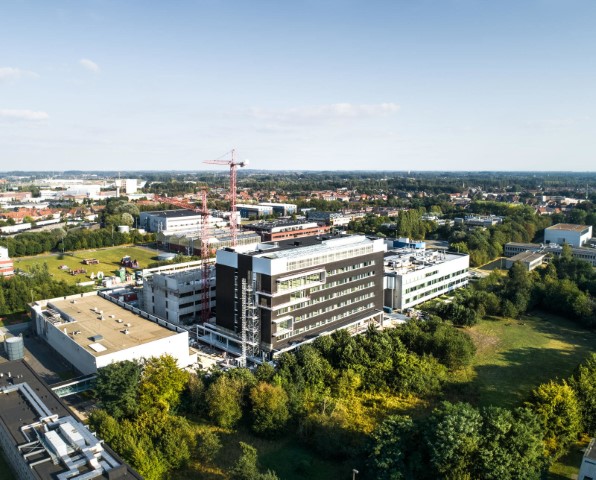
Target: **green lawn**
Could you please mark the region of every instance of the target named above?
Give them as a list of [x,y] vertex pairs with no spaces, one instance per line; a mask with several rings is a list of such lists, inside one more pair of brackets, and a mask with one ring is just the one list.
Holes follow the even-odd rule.
[[460,400],[468,401],[480,405],[494,405],[508,407],[519,405],[527,399],[530,392],[540,384],[552,379],[563,379],[569,377],[575,368],[589,352],[596,351],[596,333],[588,331],[569,321],[556,316],[539,312],[520,320],[506,319],[484,320],[474,327],[468,330],[478,349],[472,366],[461,373],[450,390],[460,396]]
[[[138,261],[141,268],[146,268],[150,263],[155,262],[156,252],[145,248],[133,246],[120,246],[99,249],[83,250],[72,252],[68,252],[63,255],[53,254],[46,254],[32,257],[20,258],[14,259],[14,267],[27,271],[30,266],[40,264],[47,263],[49,271],[56,280],[64,280],[70,283],[89,281],[91,272],[96,273],[102,271],[106,276],[111,275],[120,268],[120,262],[121,258],[127,255]],[[59,268],[61,265],[65,265],[72,269],[79,269],[84,268],[88,273],[74,276]],[[99,260],[101,264],[95,265],[83,265],[83,259],[94,258]]]
[[18,313],[5,316],[0,316],[0,327],[8,326],[9,325],[13,325],[25,322],[30,321],[29,316],[25,313]]

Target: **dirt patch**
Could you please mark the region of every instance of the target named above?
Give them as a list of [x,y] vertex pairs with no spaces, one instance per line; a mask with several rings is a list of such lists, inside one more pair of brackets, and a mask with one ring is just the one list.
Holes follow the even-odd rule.
[[499,337],[496,335],[489,334],[479,331],[475,329],[471,329],[467,331],[472,339],[477,349],[477,353],[483,353],[490,350],[494,350],[496,348],[500,341]]

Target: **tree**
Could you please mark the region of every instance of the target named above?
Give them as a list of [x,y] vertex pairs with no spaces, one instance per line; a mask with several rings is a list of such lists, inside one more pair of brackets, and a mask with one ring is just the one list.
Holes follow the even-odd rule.
[[218,377],[208,388],[206,394],[206,400],[209,417],[219,426],[225,428],[229,428],[235,425],[242,417],[242,391],[239,382],[231,379],[225,374]]
[[596,436],[596,353],[591,353],[583,363],[579,365],[570,381],[570,385],[573,389],[580,405],[583,429],[590,436]]
[[203,430],[197,434],[197,441],[198,445],[197,450],[198,456],[201,461],[205,463],[212,463],[220,449],[221,451],[222,446],[221,442],[217,434],[209,430]]
[[117,419],[125,417],[131,418],[136,415],[138,410],[137,401],[137,389],[141,376],[141,366],[138,362],[129,360],[110,364],[98,370],[95,386],[95,392],[100,402],[100,405],[112,416]]
[[251,412],[253,417],[252,428],[256,434],[271,435],[283,430],[289,418],[288,400],[288,396],[281,386],[275,386],[264,382],[260,382],[250,390],[250,399],[252,406]]
[[258,457],[257,450],[250,445],[240,441],[240,446],[242,451],[241,455],[231,471],[231,480],[279,480],[273,471],[269,471],[263,474],[259,472],[258,464]]
[[429,420],[429,428],[426,436],[426,440],[430,454],[430,462],[441,478],[448,480],[461,480],[474,478],[472,474],[475,464],[475,458],[482,439],[481,434],[482,419],[480,413],[472,406],[464,403],[452,404],[445,402],[441,408],[434,411]]
[[141,381],[138,388],[138,401],[140,411],[146,411],[154,408],[163,409],[168,412],[179,404],[181,394],[188,383],[189,373],[179,368],[175,358],[170,355],[162,355],[164,356],[150,358],[144,361]]
[[532,392],[529,406],[536,414],[541,422],[544,434],[544,444],[546,453],[549,458],[555,460],[563,454],[568,446],[577,438],[581,428],[581,413],[580,406],[574,391],[564,380],[561,384],[551,381],[541,385]]

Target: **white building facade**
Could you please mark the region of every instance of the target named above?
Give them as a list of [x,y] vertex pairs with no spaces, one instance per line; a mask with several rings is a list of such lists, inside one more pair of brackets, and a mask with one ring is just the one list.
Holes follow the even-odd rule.
[[468,285],[469,255],[426,250],[401,249],[393,252],[389,252],[385,257],[384,290],[384,305],[392,309],[405,310],[451,291]]
[[557,224],[545,229],[544,234],[545,243],[553,243],[561,245],[566,243],[574,247],[582,247],[586,242],[592,238],[592,226],[568,224]]

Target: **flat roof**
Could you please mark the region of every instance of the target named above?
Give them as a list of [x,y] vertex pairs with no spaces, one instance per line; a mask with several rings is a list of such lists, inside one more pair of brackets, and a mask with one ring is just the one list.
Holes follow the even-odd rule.
[[584,455],[585,458],[590,458],[588,459],[596,460],[596,439],[592,439],[588,446]]
[[[40,421],[40,407],[52,415],[57,415],[60,419],[71,417],[71,413],[53,391],[40,378],[24,360],[18,360],[0,364],[0,388],[8,388],[7,392],[0,395],[0,427],[6,431],[15,448],[26,443],[27,439],[20,428]],[[64,463],[60,462],[55,465],[51,460],[31,466],[31,472],[34,478],[42,479],[57,478],[58,474],[68,471]],[[108,454],[124,467],[117,472],[112,470],[110,478],[106,472],[92,478],[137,479],[142,478],[119,458],[104,442],[102,445]],[[28,391],[38,398],[36,399],[27,395],[20,389],[11,388],[20,384],[28,384]],[[29,463],[33,462],[45,454],[41,448],[39,453],[28,458]],[[91,472],[87,465],[80,465],[80,473]],[[35,406],[30,402],[35,399]],[[21,454],[26,453],[24,449]]]
[[567,224],[561,223],[546,228],[546,230],[554,230],[571,231],[580,232],[580,233],[589,228],[589,227],[585,225]]
[[372,243],[374,241],[363,235],[338,236],[337,237],[319,236],[302,237],[299,239],[292,239],[276,242],[268,243],[264,245],[271,245],[273,248],[255,252],[248,252],[252,255],[271,259],[284,258],[289,258],[317,254],[326,251],[332,251],[336,249],[351,246],[359,246]]
[[542,253],[530,251],[524,251],[526,252],[521,252],[509,258],[510,261],[530,262],[541,259],[545,258],[545,253]]
[[162,217],[168,218],[189,217],[193,216],[197,216],[201,217],[202,213],[187,209],[176,209],[174,210],[155,211],[145,212],[141,212],[149,215]]
[[[66,330],[69,338],[85,349],[89,353],[97,357],[151,342],[160,339],[176,335],[176,333],[152,321],[146,319],[98,295],[81,297],[71,300],[59,300],[50,302],[47,306],[67,315],[68,319],[62,318],[54,325],[62,331]],[[92,343],[104,346],[107,350],[100,351],[91,347]],[[92,340],[98,335],[102,336],[101,340]],[[122,333],[128,330],[128,334]]]
[[413,272],[432,268],[437,266],[469,255],[463,253],[447,252],[442,250],[402,248],[389,251],[384,254],[384,270],[385,274],[404,275]]

